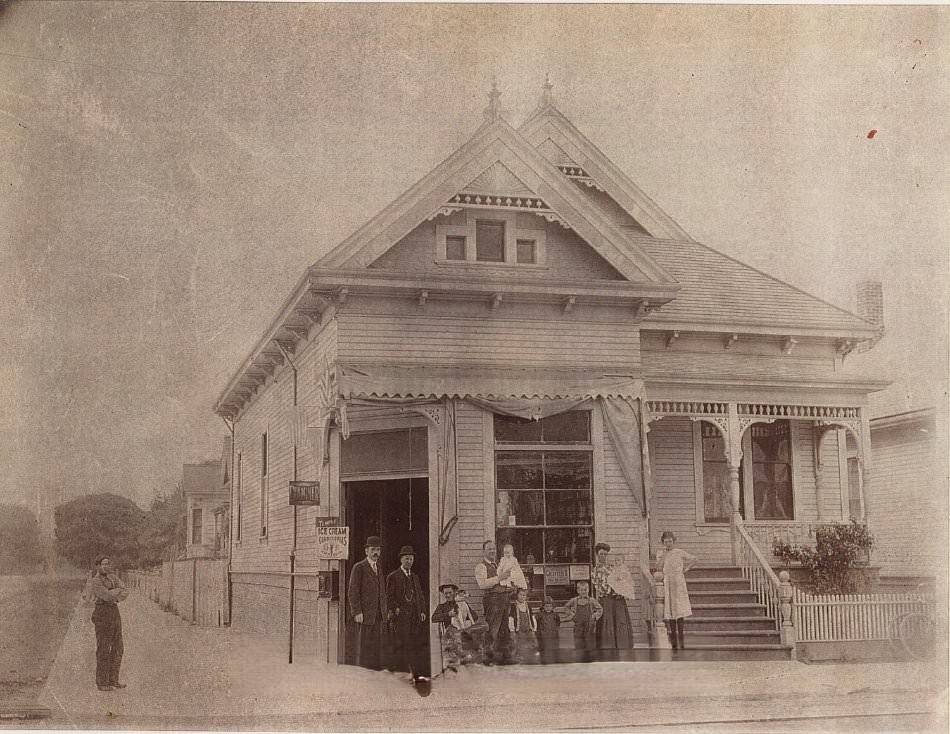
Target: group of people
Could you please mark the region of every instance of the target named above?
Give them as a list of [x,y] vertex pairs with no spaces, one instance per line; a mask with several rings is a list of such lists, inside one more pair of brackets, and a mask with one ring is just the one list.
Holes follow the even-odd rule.
[[[606,542],[595,545],[596,562],[590,579],[578,580],[575,584],[575,596],[566,602],[561,612],[556,611],[551,597],[545,596],[540,612],[536,613],[530,607],[527,596],[528,585],[510,544],[504,545],[501,557],[496,560],[497,547],[493,540],[487,540],[483,545],[483,559],[475,568],[476,584],[484,591],[483,604],[487,624],[483,644],[483,662],[488,664],[526,661],[531,656],[554,659],[562,622],[573,621],[574,649],[590,652],[600,649],[626,649],[632,647],[632,629],[625,598],[611,586],[611,569],[607,562],[610,547]],[[591,595],[592,587],[597,597]]]
[[[399,552],[399,567],[385,576],[379,564],[383,541],[377,536],[369,536],[364,543],[365,558],[354,565],[349,578],[347,596],[350,614],[356,625],[356,656],[358,665],[377,671],[387,667],[410,673],[413,683],[422,692],[428,689],[430,678],[430,666],[428,652],[427,599],[418,575],[411,571],[416,556],[411,545],[403,545]],[[392,644],[392,660],[387,660],[387,647]]]
[[[487,665],[557,659],[561,624],[573,621],[574,648],[585,653],[632,648],[633,633],[625,595],[614,586],[622,586],[608,561],[611,545],[602,542],[595,544],[595,561],[589,579],[575,581],[575,595],[558,610],[548,595],[536,612],[528,601],[529,584],[510,544],[505,544],[499,557],[494,540],[483,542],[483,558],[474,568],[475,583],[482,592],[483,619],[469,604],[466,591],[453,582],[444,583],[438,588],[443,598],[429,617],[422,583],[412,570],[415,555],[411,546],[403,546],[399,553],[400,568],[386,575],[379,566],[382,546],[379,536],[370,536],[364,545],[365,558],[353,566],[348,585],[349,612],[356,625],[355,649],[357,665],[376,670],[385,668],[408,671],[416,685],[429,683],[428,620],[440,626],[445,666],[451,670],[476,661]],[[658,555],[665,573],[667,591],[664,614],[672,647],[685,647],[683,619],[691,615],[684,573],[694,564],[697,558],[676,547],[672,532],[662,533],[664,548]]]

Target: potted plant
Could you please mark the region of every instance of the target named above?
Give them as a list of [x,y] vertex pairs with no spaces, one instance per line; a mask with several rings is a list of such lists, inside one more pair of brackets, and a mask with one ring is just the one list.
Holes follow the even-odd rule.
[[853,520],[851,523],[820,527],[816,533],[816,542],[814,546],[794,546],[777,540],[773,542],[773,554],[782,560],[787,569],[794,560],[810,573],[812,585],[816,593],[853,593],[865,585],[864,575],[853,570],[868,565],[874,540],[866,526]]

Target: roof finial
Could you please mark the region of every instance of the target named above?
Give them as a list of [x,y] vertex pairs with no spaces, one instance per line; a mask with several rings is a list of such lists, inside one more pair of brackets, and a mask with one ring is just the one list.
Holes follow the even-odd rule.
[[542,88],[542,96],[540,105],[542,108],[553,104],[554,102],[552,93],[553,85],[550,81],[549,74],[546,73],[545,77],[545,81]]
[[488,122],[493,122],[501,116],[502,112],[500,101],[501,94],[497,87],[497,81],[494,75],[492,77],[492,86],[489,95],[489,103],[484,112],[485,118]]

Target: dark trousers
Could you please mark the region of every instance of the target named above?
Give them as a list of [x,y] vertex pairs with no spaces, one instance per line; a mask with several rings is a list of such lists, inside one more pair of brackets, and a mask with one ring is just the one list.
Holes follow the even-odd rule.
[[97,645],[96,654],[96,682],[97,686],[116,685],[119,681],[119,673],[123,652],[122,625],[118,607],[114,604],[98,603],[95,608],[92,618],[95,628]]
[[384,623],[381,619],[374,625],[356,623],[357,664],[362,667],[374,670],[381,670],[383,661],[383,631]]
[[485,634],[484,647],[485,661],[505,661],[511,657],[511,645],[510,632],[508,626],[508,613],[511,599],[507,593],[486,593],[483,598],[483,606],[488,627]]
[[401,610],[393,622],[393,643],[394,663],[397,669],[410,672],[414,678],[421,676],[430,676],[430,659],[428,645],[428,627],[426,623],[420,620],[420,612],[414,611]]

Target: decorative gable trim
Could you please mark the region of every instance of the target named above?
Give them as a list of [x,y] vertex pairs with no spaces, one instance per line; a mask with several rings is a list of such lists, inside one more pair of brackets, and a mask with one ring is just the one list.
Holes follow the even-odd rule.
[[568,161],[558,161],[556,165],[568,165],[572,163],[580,167],[588,177],[594,181],[653,236],[662,239],[692,239],[681,227],[640,189],[615,165],[551,103],[539,109],[518,131],[537,149],[552,150],[552,145],[564,153]]
[[499,118],[479,129],[470,141],[317,263],[322,268],[366,268],[422,222],[457,206],[490,206],[463,202],[453,199],[460,194],[467,195],[464,189],[499,163],[532,193],[530,210],[567,223],[579,236],[624,277],[632,281],[647,279],[651,282],[675,285],[675,280],[651,258],[630,243],[625,232],[594,205],[508,123]]

